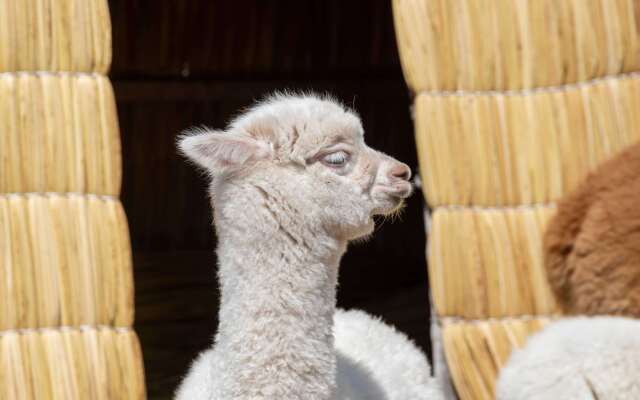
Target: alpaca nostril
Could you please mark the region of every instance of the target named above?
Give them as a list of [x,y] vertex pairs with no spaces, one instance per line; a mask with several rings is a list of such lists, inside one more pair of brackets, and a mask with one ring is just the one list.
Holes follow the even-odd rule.
[[409,167],[405,164],[401,163],[396,165],[390,170],[390,175],[394,178],[403,180],[408,181],[411,177],[411,171]]

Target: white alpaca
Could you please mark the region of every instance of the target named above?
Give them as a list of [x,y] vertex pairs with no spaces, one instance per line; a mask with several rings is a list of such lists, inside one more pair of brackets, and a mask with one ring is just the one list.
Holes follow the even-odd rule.
[[178,400],[274,399],[291,400],[367,399],[372,400],[414,400],[438,398],[426,358],[405,336],[361,312],[336,312],[336,289],[339,263],[349,241],[372,233],[374,225],[372,216],[392,213],[411,192],[410,171],[407,166],[365,145],[360,118],[333,100],[311,96],[276,95],[233,120],[225,132],[199,131],[182,138],[179,144],[181,151],[211,175],[210,193],[218,239],[219,279],[221,294],[218,331],[212,348],[198,356],[176,394]]
[[640,320],[617,317],[568,318],[554,323],[530,338],[524,348],[514,352],[500,374],[497,386],[497,400],[541,400],[551,399],[574,400],[640,400]]

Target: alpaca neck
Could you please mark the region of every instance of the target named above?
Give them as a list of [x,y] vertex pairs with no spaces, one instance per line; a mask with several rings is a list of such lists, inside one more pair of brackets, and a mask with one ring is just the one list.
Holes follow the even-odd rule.
[[220,261],[219,274],[221,289],[220,322],[215,344],[224,355],[225,363],[223,385],[230,398],[273,399],[329,399],[335,389],[335,359],[332,328],[335,309],[337,276],[339,260],[345,249],[345,244],[326,237],[305,234],[297,229],[284,229],[280,226],[256,236],[236,229],[230,230],[236,233],[219,232],[218,256]]

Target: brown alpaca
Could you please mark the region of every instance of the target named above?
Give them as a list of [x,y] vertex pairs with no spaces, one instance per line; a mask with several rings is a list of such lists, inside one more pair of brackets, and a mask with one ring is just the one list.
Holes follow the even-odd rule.
[[636,144],[604,163],[588,176],[575,192],[560,201],[557,213],[548,226],[544,239],[545,261],[549,282],[564,312],[568,314],[614,314],[640,317],[640,144]]

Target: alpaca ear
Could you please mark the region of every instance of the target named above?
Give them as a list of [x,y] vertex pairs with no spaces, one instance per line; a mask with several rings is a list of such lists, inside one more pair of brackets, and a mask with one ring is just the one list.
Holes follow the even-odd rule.
[[178,148],[182,154],[201,167],[216,175],[240,169],[261,160],[266,159],[271,155],[271,150],[267,143],[245,136],[219,131],[199,130],[193,131],[188,131],[178,139]]

